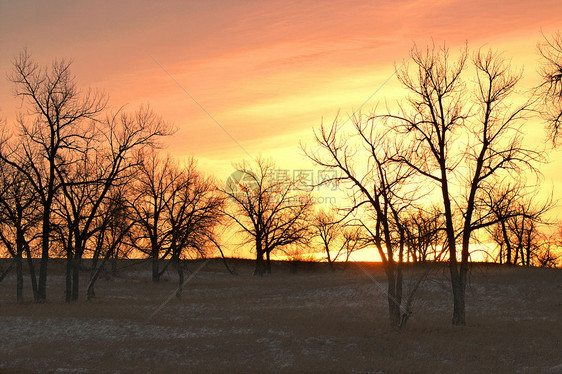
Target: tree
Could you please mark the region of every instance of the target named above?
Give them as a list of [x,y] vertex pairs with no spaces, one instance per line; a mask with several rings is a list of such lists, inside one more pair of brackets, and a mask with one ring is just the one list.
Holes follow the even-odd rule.
[[27,112],[19,114],[17,118],[19,137],[5,141],[0,151],[0,159],[23,175],[38,201],[41,214],[41,258],[36,301],[46,301],[47,268],[50,251],[54,249],[53,244],[60,244],[67,258],[67,301],[76,300],[78,295],[79,266],[88,241],[97,229],[99,210],[112,188],[126,177],[132,166],[131,154],[139,148],[155,145],[155,139],[169,133],[169,127],[148,108],[144,107],[133,115],[120,111],[103,120],[101,116],[107,101],[105,96],[90,90],[84,93],[80,92],[70,71],[70,63],[64,60],[53,62],[52,66],[41,68],[25,51],[14,60],[14,71],[10,77],[15,86],[15,93],[28,108]]
[[58,230],[61,243],[65,250],[67,261],[66,301],[74,301],[78,299],[79,289],[79,273],[81,261],[88,242],[99,229],[98,224],[103,205],[113,189],[131,180],[131,175],[137,165],[137,158],[134,153],[156,145],[156,138],[169,134],[169,127],[163,120],[147,107],[143,107],[133,114],[121,112],[108,118],[100,128],[100,134],[85,147],[74,160],[69,160],[64,168],[57,168],[57,175],[60,182],[62,193],[56,197],[56,211],[64,223]]
[[[298,190],[296,182],[282,176],[275,175],[275,167],[273,163],[260,158],[256,160],[255,167],[251,167],[244,163],[238,166],[236,171],[228,180],[223,192],[230,202],[230,208],[225,209],[225,214],[240,227],[240,232],[246,237],[245,244],[253,244],[256,252],[256,265],[254,275],[261,275],[271,272],[270,256],[273,251],[291,245],[306,244],[311,235],[309,223],[312,213],[313,202],[311,195]],[[263,264],[265,255],[267,262]]]
[[134,183],[131,185],[134,192],[130,195],[132,200],[128,204],[134,216],[135,226],[132,232],[133,245],[142,252],[146,253],[151,259],[152,265],[152,281],[157,283],[164,271],[160,267],[160,262],[170,255],[169,241],[171,233],[166,212],[168,201],[173,196],[175,179],[180,177],[175,171],[175,166],[169,157],[163,160],[154,152],[139,154],[139,163]]
[[333,271],[333,263],[343,256],[345,257],[345,262],[348,262],[351,257],[352,253],[365,247],[367,242],[365,238],[365,233],[361,225],[344,222],[340,219],[336,219],[334,211],[319,210],[313,218],[312,225],[315,231],[313,235],[321,241],[323,247],[323,251],[326,255],[326,259]]
[[[539,154],[524,146],[520,129],[524,122],[524,115],[529,108],[529,102],[516,106],[510,102],[521,75],[511,73],[508,65],[498,53],[477,51],[471,60],[475,73],[472,91],[462,77],[467,68],[468,50],[464,49],[454,62],[446,48],[429,48],[424,52],[415,47],[411,51],[412,69],[408,66],[398,69],[398,78],[410,94],[406,105],[401,106],[398,114],[385,114],[376,117],[390,122],[401,135],[413,142],[408,153],[396,156],[396,160],[407,165],[419,175],[439,187],[446,230],[446,245],[448,253],[454,305],[452,322],[455,326],[465,324],[465,299],[471,239],[477,230],[491,224],[477,208],[477,199],[484,189],[529,167],[540,158]],[[464,191],[456,191],[454,187],[456,183],[464,185]],[[460,243],[460,259],[457,249]]]
[[170,199],[165,199],[170,231],[169,243],[171,252],[170,263],[174,264],[178,273],[179,283],[176,296],[180,297],[184,281],[183,266],[182,261],[190,255],[189,250],[196,256],[203,258],[208,257],[210,248],[215,247],[222,253],[218,240],[217,228],[223,223],[224,197],[219,192],[213,179],[202,175],[197,169],[195,161],[191,158],[185,167],[177,171],[178,176],[172,176],[173,183]]
[[0,159],[19,170],[26,178],[40,201],[41,221],[41,257],[37,293],[37,301],[42,302],[46,300],[47,270],[52,230],[51,217],[55,195],[59,192],[61,185],[58,180],[57,171],[65,165],[69,153],[80,151],[93,135],[92,121],[95,122],[106,105],[106,97],[93,91],[82,93],[78,90],[70,70],[70,63],[64,60],[54,61],[50,67],[40,67],[25,50],[13,62],[14,70],[10,77],[15,86],[15,94],[27,108],[27,112],[19,114],[17,118],[18,131],[21,135],[16,142],[5,145],[0,153]]
[[529,266],[533,264],[538,253],[543,247],[543,239],[538,226],[544,223],[544,215],[553,206],[550,199],[540,204],[536,201],[537,191],[533,189],[527,189],[521,186],[514,186],[508,185],[503,188],[499,187],[488,192],[485,198],[495,224],[486,228],[493,241],[498,245],[499,251],[497,261],[501,263]]
[[541,110],[548,124],[549,135],[555,145],[560,136],[560,127],[562,123],[562,33],[556,32],[550,39],[545,36],[543,41],[538,43],[537,47],[542,59],[542,63],[539,69],[539,73],[541,77],[541,82],[538,87],[537,93],[540,99],[542,105]]
[[[86,297],[89,300],[95,296],[94,286],[105,267],[106,262],[111,258],[113,260],[112,265],[112,274],[116,275],[116,265],[118,257],[125,258],[132,247],[131,245],[125,245],[125,240],[131,229],[135,223],[131,217],[131,212],[127,204],[126,189],[124,185],[121,185],[111,191],[109,198],[105,200],[101,210],[100,221],[97,225],[98,229],[94,236],[94,249],[92,265],[92,271],[87,288]],[[123,254],[121,254],[121,246],[129,249]]]
[[441,252],[438,247],[443,243],[443,217],[438,207],[434,206],[427,208],[417,207],[406,212],[404,220],[404,227],[406,235],[406,242],[408,257],[407,261],[418,262],[435,261],[442,257],[440,255]]
[[551,268],[555,268],[559,267],[560,259],[562,259],[562,226],[559,226],[557,232],[549,236],[542,235],[543,239],[540,247],[536,255],[535,265],[541,267]]
[[337,260],[343,248],[342,245],[334,256],[331,253],[334,244],[338,244],[337,242],[340,238],[342,233],[340,223],[336,220],[334,212],[332,211],[319,210],[313,218],[312,225],[315,230],[315,236],[321,241],[325,255],[331,269],[333,269],[333,261]]
[[345,262],[349,262],[352,254],[356,251],[366,248],[369,244],[369,240],[367,234],[364,229],[362,225],[353,224],[350,222],[343,226],[342,237],[341,253],[345,254]]
[[492,189],[484,190],[485,194],[483,204],[487,205],[487,209],[493,216],[496,221],[496,224],[486,227],[486,231],[488,232],[492,239],[499,248],[498,259],[499,263],[512,264],[513,258],[513,253],[512,242],[509,237],[509,220],[516,216],[515,207],[519,196],[522,191],[519,185],[515,186],[508,184],[507,185]]
[[[380,126],[371,118],[358,115],[351,118],[353,128],[351,137],[339,133],[341,126],[337,118],[328,129],[322,125],[319,131],[315,133],[316,142],[323,152],[304,151],[316,164],[328,169],[338,170],[338,175],[321,182],[344,184],[350,192],[350,206],[346,207],[349,216],[353,213],[362,217],[359,221],[370,237],[369,243],[376,248],[382,261],[388,283],[387,296],[390,324],[395,327],[403,326],[409,315],[403,304],[403,271],[402,266],[404,262],[406,238],[403,215],[414,199],[415,192],[406,190],[413,172],[402,163],[393,161],[394,155],[403,151],[399,141],[389,136],[388,129],[384,126]],[[364,157],[358,157],[359,151],[364,151]]]
[[[157,282],[171,264],[175,264],[180,280],[179,295],[183,281],[183,261],[191,254],[202,257],[206,257],[211,246],[220,249],[216,229],[222,222],[223,197],[218,191],[213,180],[205,177],[197,170],[195,161],[191,159],[184,167],[180,167],[169,158],[162,159],[154,152],[142,154],[130,199],[129,206],[135,225],[129,236],[134,246],[149,256],[152,262],[152,281]],[[161,267],[163,260],[167,262]]]
[[27,179],[15,168],[0,161],[0,239],[10,255],[14,258],[16,269],[16,297],[18,302],[23,302],[23,255],[26,255],[29,268],[34,300],[38,298],[37,289],[37,281],[34,266],[32,260],[31,247],[30,243],[38,237],[35,228],[41,217],[37,214],[37,205],[36,196]]

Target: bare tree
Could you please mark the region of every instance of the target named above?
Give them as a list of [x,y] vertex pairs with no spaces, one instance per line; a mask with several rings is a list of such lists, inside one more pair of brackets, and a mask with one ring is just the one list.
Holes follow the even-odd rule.
[[[471,241],[474,231],[491,224],[477,209],[477,199],[484,186],[493,185],[500,177],[507,178],[513,173],[521,172],[524,167],[532,167],[532,163],[541,157],[537,153],[523,145],[521,128],[529,103],[514,107],[510,101],[521,75],[511,73],[509,66],[498,53],[477,51],[471,61],[476,73],[473,89],[469,90],[468,82],[463,81],[462,76],[468,62],[468,50],[463,50],[456,61],[452,60],[446,48],[429,48],[424,52],[415,47],[411,51],[413,70],[407,66],[398,70],[398,78],[410,94],[406,106],[402,106],[398,114],[377,116],[392,123],[396,130],[413,142],[413,146],[407,154],[394,157],[398,161],[405,163],[419,174],[439,187],[444,212],[447,246],[454,304],[452,322],[455,326],[465,324],[465,296]],[[456,192],[454,186],[457,182],[465,185],[465,191]],[[460,243],[460,260],[457,247]]]
[[154,152],[140,154],[143,159],[139,166],[130,198],[129,206],[135,225],[129,235],[132,244],[150,257],[152,264],[152,280],[157,282],[172,263],[177,269],[180,281],[177,295],[180,295],[183,282],[184,261],[192,255],[203,258],[208,256],[210,249],[214,247],[221,251],[216,231],[217,227],[222,223],[222,211],[224,199],[211,178],[204,177],[197,169],[193,158],[182,168],[169,158],[162,159]]
[[[403,325],[404,315],[408,314],[403,305],[403,278],[402,267],[405,257],[405,245],[406,241],[403,216],[405,209],[411,205],[413,194],[405,189],[413,173],[405,164],[393,161],[393,156],[402,149],[400,142],[390,137],[385,126],[379,126],[371,119],[359,115],[352,118],[353,131],[354,137],[339,134],[340,125],[337,118],[329,129],[323,126],[315,134],[316,142],[324,152],[316,152],[305,151],[314,162],[322,167],[339,170],[339,175],[322,183],[338,183],[346,185],[351,192],[348,214],[355,213],[362,218],[360,222],[370,236],[370,244],[376,248],[382,261],[388,282],[387,296],[390,324],[396,327]],[[358,156],[360,150],[364,151],[363,158]]]
[[343,221],[343,217],[336,218],[334,210],[327,211],[319,210],[314,217],[312,224],[315,230],[315,235],[320,241],[331,269],[333,270],[333,262],[337,261],[344,257],[344,261],[348,262],[354,252],[364,248],[368,244],[367,235],[361,225]]
[[356,225],[349,222],[343,226],[342,235],[341,253],[345,254],[345,262],[349,262],[352,258],[352,254],[355,252],[365,248],[370,244],[366,231],[362,225]]
[[539,71],[541,78],[541,82],[538,88],[537,92],[542,104],[542,112],[548,123],[549,135],[555,145],[560,135],[560,126],[562,123],[562,34],[558,31],[549,38],[545,35],[543,41],[538,43],[537,47],[539,52],[542,57],[542,62]]
[[79,273],[81,261],[88,242],[101,227],[97,226],[104,202],[113,189],[131,180],[131,174],[137,165],[138,158],[133,154],[147,147],[154,147],[157,138],[168,134],[169,126],[158,116],[148,108],[144,107],[132,115],[122,112],[107,119],[100,128],[99,142],[92,138],[92,144],[87,144],[78,157],[63,168],[56,169],[61,186],[62,195],[56,197],[56,209],[64,222],[64,227],[59,228],[61,242],[65,249],[67,264],[66,301],[74,301],[78,299],[79,291]]
[[16,297],[18,302],[23,302],[23,255],[26,255],[29,268],[34,300],[37,300],[37,283],[34,265],[32,259],[30,243],[38,237],[35,228],[41,217],[37,214],[37,204],[36,197],[27,180],[17,169],[0,161],[0,239],[10,255],[14,258],[16,269]]
[[485,204],[489,207],[494,224],[486,228],[488,233],[499,249],[497,260],[501,263],[530,266],[534,263],[534,259],[541,248],[544,241],[540,232],[539,226],[544,223],[544,216],[553,206],[551,198],[541,203],[536,202],[537,189],[529,189],[518,185],[512,186],[508,184],[504,188],[500,187],[487,191]]
[[513,264],[513,251],[512,242],[509,237],[509,220],[517,215],[516,208],[519,197],[522,191],[520,185],[515,185],[507,184],[504,186],[497,186],[493,188],[483,190],[484,194],[482,197],[484,205],[487,205],[487,209],[493,216],[496,221],[496,224],[486,227],[486,230],[499,249],[498,258],[499,263]]
[[[93,251],[92,271],[87,288],[86,297],[89,300],[95,296],[94,286],[99,277],[105,269],[105,265],[109,259],[113,259],[111,273],[115,276],[117,270],[116,267],[118,258],[126,258],[127,253],[131,251],[132,245],[125,245],[125,240],[131,229],[135,223],[131,217],[130,211],[127,202],[125,186],[121,185],[112,190],[108,199],[105,200],[101,209],[100,220],[97,224],[97,231],[93,237]],[[121,253],[122,246],[128,249],[125,253]]]
[[131,236],[133,245],[152,259],[152,280],[157,283],[164,271],[160,267],[160,262],[171,254],[169,243],[171,232],[166,212],[168,200],[172,198],[175,180],[180,175],[173,170],[177,167],[170,158],[162,159],[154,152],[139,154],[140,160],[135,180],[131,187],[134,191],[131,195],[132,201],[128,202],[136,223]]
[[[321,241],[326,258],[332,270],[333,270],[333,261],[336,261],[344,247],[338,242],[342,235],[341,224],[336,220],[335,213],[332,211],[319,210],[313,218],[312,225],[315,230],[315,236]],[[334,245],[338,246],[339,243],[340,246],[335,255],[331,255],[334,250]]]
[[184,281],[184,262],[192,253],[197,257],[206,258],[210,253],[211,248],[216,248],[222,253],[219,243],[217,229],[223,223],[224,197],[218,190],[212,178],[205,177],[197,170],[195,161],[191,158],[185,167],[177,170],[178,176],[172,176],[173,184],[170,198],[166,200],[166,205],[170,231],[169,243],[171,252],[170,263],[174,264],[178,273],[179,285],[176,294],[179,298],[181,294]]
[[444,241],[443,239],[444,227],[443,216],[438,207],[433,206],[428,208],[417,207],[406,212],[404,220],[404,226],[406,234],[406,243],[408,256],[407,261],[418,262],[423,262],[435,260],[441,257],[439,254],[441,252],[439,248]]
[[81,93],[77,88],[70,70],[70,63],[64,60],[54,61],[50,67],[40,67],[25,50],[13,62],[14,70],[10,77],[15,86],[15,94],[27,108],[27,112],[18,114],[17,121],[18,130],[21,135],[10,147],[3,147],[0,157],[5,162],[18,169],[26,178],[40,201],[42,218],[41,229],[41,259],[39,272],[37,301],[42,302],[46,300],[47,269],[50,249],[52,205],[61,185],[58,180],[57,170],[65,165],[68,154],[81,150],[83,143],[93,136],[91,121],[97,121],[100,113],[105,107],[106,101],[105,97],[92,91]]
[[558,231],[551,235],[542,235],[542,241],[539,249],[535,255],[535,265],[541,267],[552,268],[556,268],[560,266],[560,261],[562,258],[562,226],[558,226]]
[[[231,209],[226,209],[225,214],[233,220],[240,228],[241,233],[246,237],[245,244],[253,244],[256,252],[256,266],[254,274],[259,275],[271,272],[270,256],[273,251],[290,245],[306,243],[311,235],[309,221],[311,217],[313,203],[312,198],[309,194],[298,191],[295,181],[289,179],[276,176],[274,164],[259,158],[253,168],[244,163],[238,166],[235,174],[229,178],[226,187],[223,191],[230,201]],[[265,255],[267,262],[263,264]]]
[[105,120],[99,116],[106,106],[106,97],[93,91],[80,92],[70,71],[70,62],[62,60],[53,62],[52,66],[43,68],[33,61],[27,52],[23,52],[14,61],[14,70],[10,78],[15,85],[15,93],[28,110],[17,117],[19,136],[3,145],[0,154],[0,158],[24,176],[40,203],[41,219],[41,258],[37,291],[37,301],[44,301],[46,297],[47,266],[53,238],[58,237],[57,242],[63,246],[67,259],[67,301],[76,300],[78,296],[78,269],[87,242],[95,231],[99,210],[110,190],[126,176],[131,167],[131,153],[135,150],[155,143],[155,138],[169,133],[169,127],[147,107],[132,115],[119,111]]

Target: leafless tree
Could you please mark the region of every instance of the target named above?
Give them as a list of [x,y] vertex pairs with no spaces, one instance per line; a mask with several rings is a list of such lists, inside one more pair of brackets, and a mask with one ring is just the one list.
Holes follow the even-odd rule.
[[367,245],[366,233],[361,225],[344,222],[342,217],[336,218],[334,210],[327,211],[323,210],[319,210],[315,215],[312,224],[315,231],[315,235],[320,241],[323,247],[323,251],[326,255],[326,259],[329,264],[331,269],[333,269],[333,262],[337,261],[344,257],[344,261],[348,262],[355,251],[362,249]]
[[10,255],[14,258],[16,269],[16,297],[18,302],[23,302],[23,257],[24,253],[27,258],[33,293],[34,300],[37,300],[37,283],[34,265],[32,261],[31,244],[37,237],[37,231],[35,227],[41,218],[37,213],[37,204],[36,197],[27,180],[18,170],[0,160],[0,239]]
[[131,200],[128,204],[134,216],[135,226],[130,237],[134,246],[139,250],[150,256],[152,263],[152,280],[157,283],[164,271],[160,267],[160,262],[171,254],[169,243],[171,232],[166,212],[168,201],[173,195],[175,179],[180,177],[177,173],[171,171],[176,167],[170,158],[161,159],[154,151],[139,154],[140,159],[135,181],[131,185],[132,189]]
[[152,280],[157,282],[171,263],[175,265],[180,281],[177,295],[179,296],[183,282],[184,261],[191,256],[207,257],[212,247],[221,251],[216,230],[222,222],[222,211],[224,199],[211,178],[205,177],[197,170],[195,160],[191,160],[182,168],[169,158],[162,159],[154,151],[140,154],[142,161],[139,166],[128,205],[132,215],[135,225],[128,236],[133,245],[150,257],[152,264]]
[[209,251],[215,248],[222,253],[219,243],[217,228],[223,223],[224,197],[218,190],[213,179],[209,177],[205,177],[197,170],[195,161],[191,158],[185,167],[174,171],[180,175],[172,176],[173,183],[170,198],[165,200],[170,231],[169,243],[171,254],[169,263],[173,263],[178,273],[179,285],[176,294],[179,298],[181,294],[184,281],[184,260],[193,254],[197,257],[205,258],[210,255]]
[[418,207],[411,209],[405,213],[404,224],[406,235],[406,243],[408,256],[407,260],[415,263],[435,260],[439,259],[440,247],[444,241],[443,234],[444,233],[443,216],[438,207],[433,206],[428,208],[422,207]]
[[336,261],[344,247],[340,245],[339,249],[335,255],[331,253],[334,249],[334,245],[337,246],[342,233],[341,230],[341,225],[337,220],[333,211],[318,210],[313,219],[312,224],[315,230],[315,236],[321,241],[326,258],[326,259],[333,270],[333,261]]
[[368,236],[362,225],[356,225],[348,223],[343,226],[342,234],[341,253],[345,255],[345,262],[349,262],[352,258],[353,253],[362,249],[366,248],[370,243]]
[[541,108],[544,116],[548,123],[549,135],[555,145],[560,136],[560,126],[562,123],[562,34],[558,31],[549,38],[546,35],[541,43],[540,41],[537,46],[542,59],[539,71],[541,78],[541,82],[538,88],[537,93],[541,102]]
[[37,195],[40,202],[42,218],[41,227],[41,257],[37,290],[37,301],[42,302],[46,300],[47,270],[52,229],[51,224],[52,205],[61,185],[58,180],[57,170],[65,165],[68,154],[81,150],[84,142],[93,136],[92,123],[98,120],[99,115],[106,105],[106,97],[91,90],[81,94],[70,71],[70,62],[64,60],[54,61],[50,67],[40,67],[25,50],[13,62],[14,69],[10,77],[15,87],[14,92],[28,110],[19,114],[17,118],[19,137],[8,146],[3,147],[0,157],[5,162],[18,169],[27,179],[31,187]]
[[558,231],[551,235],[542,235],[542,239],[541,244],[539,249],[535,255],[535,265],[541,267],[551,268],[555,268],[560,267],[560,261],[562,258],[562,226],[558,226]]
[[37,301],[46,301],[47,265],[54,238],[58,238],[55,244],[61,244],[67,257],[67,301],[76,300],[78,296],[78,270],[87,242],[96,230],[99,212],[110,190],[127,176],[132,166],[131,154],[137,149],[155,144],[156,138],[169,133],[169,127],[148,108],[144,107],[132,115],[120,111],[104,120],[101,115],[106,105],[106,97],[93,91],[79,92],[70,70],[70,63],[64,60],[56,61],[49,67],[41,68],[25,51],[14,60],[14,70],[9,79],[14,83],[16,96],[20,98],[27,111],[18,115],[17,122],[18,136],[5,141],[0,151],[0,159],[23,175],[38,200],[41,214],[41,258],[37,291]]
[[[95,296],[94,288],[95,284],[102,273],[105,269],[105,265],[109,259],[112,259],[112,264],[111,273],[116,276],[117,266],[117,260],[120,258],[126,258],[132,247],[126,244],[126,238],[134,224],[127,202],[126,193],[126,186],[120,185],[112,190],[108,198],[104,202],[102,206],[99,221],[96,225],[97,230],[92,239],[93,243],[92,270],[89,282],[87,288],[86,297],[89,300]],[[124,247],[125,251],[120,250]]]
[[523,187],[519,185],[508,185],[502,188],[501,186],[488,190],[484,196],[486,204],[489,208],[494,224],[486,228],[489,235],[499,248],[497,260],[501,263],[512,264],[518,264],[529,266],[533,263],[537,253],[542,247],[542,236],[540,226],[548,223],[544,221],[544,216],[553,206],[551,198],[541,203],[537,202],[537,190]]
[[[494,184],[498,179],[507,178],[527,167],[532,168],[533,162],[540,158],[539,154],[523,144],[521,128],[529,103],[516,106],[510,102],[521,75],[511,73],[509,64],[504,61],[498,53],[477,51],[470,61],[475,70],[472,87],[462,77],[468,65],[468,49],[463,49],[456,61],[450,57],[448,49],[432,47],[424,51],[414,47],[411,52],[412,68],[408,65],[398,70],[398,78],[410,95],[406,103],[397,114],[383,115],[377,117],[388,121],[404,137],[412,141],[413,145],[408,153],[394,158],[398,161],[403,162],[440,189],[446,232],[446,245],[448,253],[454,305],[452,322],[455,326],[465,324],[465,294],[469,264],[471,240],[475,231],[490,224],[477,208],[476,202],[484,186]],[[465,191],[456,192],[454,184],[464,184]],[[457,250],[460,243],[460,259]]]
[[406,241],[403,217],[404,211],[411,205],[414,195],[406,189],[414,172],[403,163],[393,161],[393,157],[397,152],[401,152],[402,145],[398,140],[390,136],[385,126],[378,126],[372,118],[357,115],[352,118],[353,136],[340,134],[342,124],[336,119],[330,128],[322,127],[315,134],[316,141],[322,151],[304,151],[315,163],[325,168],[338,170],[339,175],[322,183],[331,183],[335,182],[348,188],[351,194],[350,199],[351,205],[347,208],[350,216],[353,212],[362,219],[358,220],[370,236],[370,244],[376,248],[382,261],[388,281],[387,296],[391,326],[400,327],[403,323],[404,315],[409,313],[403,308],[403,277],[402,268],[405,258],[405,245]]
[[56,203],[55,208],[64,223],[58,229],[60,240],[65,250],[67,265],[66,298],[68,302],[78,300],[79,290],[79,273],[81,261],[88,242],[99,229],[100,215],[103,215],[102,207],[113,189],[131,180],[131,174],[137,165],[138,158],[133,155],[147,147],[152,148],[156,143],[157,138],[168,134],[169,126],[148,108],[144,107],[132,115],[122,112],[110,117],[100,125],[100,135],[84,148],[72,162],[68,161],[65,167],[56,169],[61,186],[62,193],[55,197]]
[[[256,252],[256,265],[254,275],[260,275],[271,272],[270,256],[273,251],[291,245],[307,243],[311,235],[309,222],[312,216],[312,209],[313,203],[311,195],[298,190],[296,181],[275,175],[275,167],[273,163],[259,158],[253,168],[245,163],[237,166],[237,170],[229,179],[223,192],[228,198],[230,205],[224,212],[240,227],[241,232],[246,238],[245,244],[253,244]],[[267,262],[263,264],[265,255]]]

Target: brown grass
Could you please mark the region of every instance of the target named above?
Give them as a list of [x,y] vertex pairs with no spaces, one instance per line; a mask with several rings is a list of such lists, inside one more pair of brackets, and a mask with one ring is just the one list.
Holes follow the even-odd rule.
[[[473,267],[467,302],[467,327],[450,326],[451,298],[445,268],[439,267],[421,288],[412,316],[406,328],[399,332],[389,328],[386,299],[380,288],[385,288],[385,278],[380,268],[366,265],[369,276],[356,266],[331,272],[325,264],[275,264],[273,275],[262,278],[251,276],[252,264],[241,260],[234,261],[238,275],[230,276],[218,260],[212,260],[186,284],[181,300],[173,297],[153,318],[148,318],[176,289],[176,274],[170,273],[165,280],[157,284],[151,283],[148,263],[122,269],[119,276],[101,279],[96,289],[97,298],[90,302],[83,300],[71,305],[63,303],[63,268],[61,264],[51,266],[48,294],[49,303],[15,305],[15,281],[13,273],[0,284],[0,373],[50,372],[59,373],[275,372],[424,373],[529,373],[562,372],[561,346],[562,274],[560,270],[527,269],[480,265]],[[412,280],[422,270],[409,269],[409,276]]]

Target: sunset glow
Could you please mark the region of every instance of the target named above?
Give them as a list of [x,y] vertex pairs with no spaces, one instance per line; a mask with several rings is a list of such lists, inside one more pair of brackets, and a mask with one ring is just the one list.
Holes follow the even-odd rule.
[[[180,160],[195,156],[201,170],[223,182],[233,169],[232,163],[260,155],[279,161],[280,167],[291,170],[313,168],[311,162],[304,157],[299,144],[312,144],[312,131],[323,121],[330,123],[338,113],[344,117],[360,109],[367,112],[377,104],[393,103],[405,95],[394,75],[395,67],[406,60],[412,44],[445,43],[454,51],[468,42],[471,48],[488,47],[502,51],[516,69],[525,69],[521,89],[529,89],[536,85],[538,57],[536,44],[543,36],[560,28],[561,1],[550,0],[541,2],[521,1],[383,1],[220,1],[168,1],[163,4],[148,1],[34,2],[0,2],[0,70],[4,75],[10,71],[12,58],[26,47],[42,65],[56,58],[69,58],[80,86],[96,88],[108,93],[113,109],[125,104],[132,109],[147,103],[178,130],[165,141],[165,151]],[[562,182],[560,151],[550,153],[550,163],[542,168],[545,177],[543,194],[550,194],[554,186]],[[20,104],[12,96],[11,83],[4,81],[0,88],[0,116],[12,122]],[[528,137],[541,146],[545,142],[544,124],[538,122]],[[559,210],[553,210],[552,216],[557,218]]]

